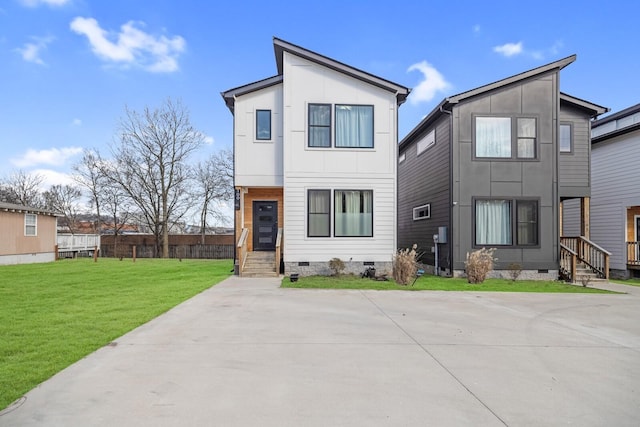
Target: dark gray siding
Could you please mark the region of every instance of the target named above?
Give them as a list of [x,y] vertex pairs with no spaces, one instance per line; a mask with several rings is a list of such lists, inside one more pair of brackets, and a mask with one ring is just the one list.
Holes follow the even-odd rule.
[[[495,269],[502,269],[513,263],[519,263],[525,270],[558,270],[558,229],[557,158],[556,130],[559,98],[557,71],[542,76],[491,92],[481,97],[462,102],[453,109],[453,208],[453,269],[464,270],[464,262],[467,253],[474,250],[474,223],[473,200],[478,197],[511,198],[533,198],[539,201],[539,247],[519,248],[499,248],[494,255],[499,259]],[[473,114],[518,115],[532,116],[538,118],[538,159],[533,161],[473,159]]]
[[570,124],[572,127],[572,152],[568,153],[559,153],[559,196],[562,198],[581,197],[589,197],[591,189],[590,174],[590,120],[589,115],[575,108],[572,108],[564,103],[561,103],[560,112],[560,124]]
[[[405,154],[405,160],[398,165],[398,242],[399,248],[411,247],[414,243],[418,245],[418,250],[423,253],[422,261],[429,265],[435,265],[434,255],[430,250],[434,246],[433,235],[438,233],[438,226],[446,226],[449,232],[448,242],[451,236],[450,223],[450,142],[449,117],[445,115],[436,120],[431,126],[415,138],[413,142],[404,147],[400,154]],[[416,147],[418,141],[435,127],[435,144],[418,156]],[[431,204],[431,218],[413,221],[413,208],[427,203]],[[439,248],[439,264],[442,269],[450,269],[449,244],[441,244]]]

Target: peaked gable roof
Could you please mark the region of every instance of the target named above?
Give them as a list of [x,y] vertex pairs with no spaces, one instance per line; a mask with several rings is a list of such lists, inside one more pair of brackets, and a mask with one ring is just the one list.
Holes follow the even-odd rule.
[[403,104],[411,90],[406,87],[350,66],[320,54],[293,44],[275,37],[273,39],[275,57],[278,74],[272,77],[227,90],[221,93],[225,103],[232,113],[234,112],[235,97],[263,89],[283,82],[283,61],[284,51],[297,56],[316,63],[364,82],[391,92],[395,94],[398,105]]
[[585,111],[593,118],[601,114],[603,114],[609,111],[609,108],[601,106],[579,98],[570,95],[562,92],[560,92],[560,100],[561,104],[567,103]]
[[[407,145],[412,142],[417,135],[422,132],[436,120],[444,114],[448,113],[454,105],[468,100],[511,85],[517,84],[525,80],[537,77],[544,74],[552,72],[557,72],[575,61],[577,57],[575,54],[564,58],[538,67],[470,90],[445,98],[415,127],[400,141],[399,145],[401,150]],[[567,99],[579,100],[586,104],[587,102],[566,95]],[[605,108],[588,103],[594,107]]]
[[32,207],[25,206],[17,204],[4,202],[0,201],[0,211],[22,213],[32,213],[46,215],[55,216],[59,216],[51,211],[44,209]]

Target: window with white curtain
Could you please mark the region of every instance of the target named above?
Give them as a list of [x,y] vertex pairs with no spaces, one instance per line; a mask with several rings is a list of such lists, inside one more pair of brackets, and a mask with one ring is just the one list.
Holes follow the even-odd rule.
[[373,148],[373,106],[369,105],[353,105],[337,104],[335,107],[335,146],[339,148],[343,147],[352,148]]
[[[494,199],[492,200],[475,200],[475,245],[480,246],[537,246],[539,233],[538,212],[538,200],[506,199]],[[515,234],[515,244],[513,238]]]
[[334,190],[334,237],[373,237],[373,190]]
[[475,117],[475,158],[499,158],[510,159],[515,157],[519,159],[535,159],[537,155],[537,119],[532,117]]
[[476,245],[512,245],[511,232],[511,203],[507,200],[476,200],[475,205],[475,217]]
[[475,145],[476,157],[499,158],[511,158],[511,118],[507,117],[476,117],[476,136]]
[[330,237],[330,190],[308,190],[308,237]]
[[37,234],[37,215],[35,214],[30,214],[26,213],[24,218],[25,222],[25,232],[24,230],[25,236],[36,236]]

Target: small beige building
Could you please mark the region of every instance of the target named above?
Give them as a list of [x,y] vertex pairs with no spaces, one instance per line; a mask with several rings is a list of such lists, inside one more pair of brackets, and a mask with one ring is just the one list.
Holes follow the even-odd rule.
[[0,265],[48,262],[55,260],[55,250],[57,235],[57,219],[54,213],[41,209],[0,202]]

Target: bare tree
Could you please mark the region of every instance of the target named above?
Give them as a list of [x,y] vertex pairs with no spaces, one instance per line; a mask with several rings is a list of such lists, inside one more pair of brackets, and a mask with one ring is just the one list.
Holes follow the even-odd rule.
[[88,191],[90,207],[95,210],[96,215],[96,219],[94,223],[94,233],[100,233],[101,225],[101,211],[103,195],[108,184],[108,179],[104,174],[102,164],[104,163],[98,151],[89,150],[85,149],[81,161],[73,166],[75,173],[72,177],[74,181]]
[[68,227],[71,233],[75,233],[77,230],[78,217],[80,213],[80,200],[82,196],[81,190],[77,187],[70,185],[54,185],[43,194],[46,208],[63,216],[63,221]]
[[142,113],[125,108],[125,115],[120,124],[119,141],[112,149],[113,163],[105,170],[111,180],[120,186],[143,215],[156,238],[156,244],[162,243],[162,257],[167,258],[169,254],[168,232],[171,221],[177,221],[176,216],[181,216],[182,201],[187,194],[186,184],[189,178],[187,161],[190,155],[204,143],[204,135],[193,127],[190,121],[188,110],[179,102],[174,102],[169,99],[157,110],[146,107]]
[[4,181],[2,195],[6,202],[33,207],[42,207],[43,203],[40,187],[44,180],[43,176],[39,174],[34,174],[28,173],[22,170],[16,170]]
[[211,206],[217,201],[225,201],[230,200],[233,196],[233,155],[231,150],[221,150],[204,161],[197,164],[194,170],[194,178],[196,186],[194,193],[195,199],[200,201],[200,221],[201,241],[204,245],[208,221],[208,217],[222,220],[226,219],[220,210]]

